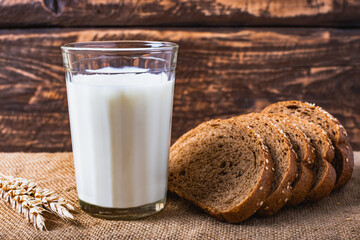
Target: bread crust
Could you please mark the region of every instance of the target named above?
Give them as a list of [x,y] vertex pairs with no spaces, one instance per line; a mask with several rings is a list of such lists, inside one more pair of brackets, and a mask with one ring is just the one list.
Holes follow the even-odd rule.
[[[330,163],[334,157],[334,149],[325,131],[315,124],[299,118],[300,117],[290,115],[282,114],[278,114],[281,116],[288,119],[291,123],[299,127],[306,134],[308,138],[315,142],[321,141],[325,145],[322,150],[317,148],[313,145],[316,155],[316,165],[323,165],[325,169],[324,172],[317,172],[316,169],[313,169],[314,177],[315,177],[315,182],[308,194],[312,193],[310,197],[307,196],[306,199],[310,201],[317,201],[322,199],[329,195],[335,184],[334,177],[334,172],[336,180],[336,174],[334,169]],[[307,134],[312,131],[315,133],[312,137],[311,134]],[[318,178],[318,182],[316,182]]]
[[[347,183],[351,178],[354,166],[354,158],[352,149],[346,131],[339,121],[329,113],[320,107],[309,103],[297,101],[283,101],[285,102],[280,102],[270,105],[263,110],[263,112],[273,113],[274,112],[278,112],[286,109],[287,112],[301,117],[306,117],[307,120],[313,122],[321,127],[322,127],[322,119],[325,119],[327,123],[331,128],[330,129],[322,128],[327,132],[328,136],[331,140],[335,148],[335,157],[332,163],[336,171],[337,178],[336,180],[335,189],[339,188]],[[288,106],[295,106],[299,108],[289,109]],[[316,118],[316,114],[321,116],[320,120]],[[334,131],[335,134],[333,134],[329,131]],[[306,114],[305,116],[304,111]]]
[[[298,172],[295,153],[291,147],[291,145],[285,134],[277,127],[270,122],[264,119],[261,114],[251,113],[252,114],[243,115],[233,118],[237,121],[247,124],[257,121],[256,119],[258,118],[267,123],[269,128],[273,131],[274,135],[275,136],[279,137],[280,142],[284,145],[287,150],[287,154],[288,158],[286,162],[287,162],[287,170],[277,187],[277,188],[272,191],[268,197],[264,202],[263,206],[256,212],[257,215],[266,216],[271,216],[282,208],[290,200],[291,196],[291,185],[295,180]],[[278,161],[273,154],[272,156],[273,161]],[[253,128],[256,133],[257,129]]]
[[336,176],[335,170],[331,164],[334,157],[334,149],[329,138],[327,136],[326,132],[318,126],[313,123],[301,119],[295,116],[288,116],[291,121],[305,131],[309,131],[309,129],[314,129],[317,134],[313,137],[309,135],[308,136],[311,140],[315,142],[322,141],[325,145],[325,146],[322,152],[313,145],[315,152],[319,152],[316,157],[316,165],[321,166],[321,165],[325,166],[325,171],[320,173],[313,169],[314,174],[316,179],[318,178],[317,175],[322,176],[318,182],[315,182],[305,200],[314,201],[318,201],[328,196],[331,192],[334,187]]
[[[351,178],[354,166],[354,157],[352,148],[349,142],[349,140],[346,136],[346,140],[342,142],[341,143],[339,139],[337,142],[335,145],[335,159],[333,163],[335,167],[337,175],[336,183],[334,187],[334,189],[338,189],[346,184]],[[340,130],[339,138],[340,139],[344,137],[346,132],[344,128],[341,132]]]
[[[304,200],[311,190],[315,180],[314,174],[311,169],[313,168],[315,159],[315,152],[313,149],[309,139],[298,127],[291,122],[287,115],[269,114],[264,113],[263,116],[285,132],[293,146],[298,145],[298,152],[294,151],[297,153],[298,168],[298,172],[296,180],[292,184],[291,196],[287,204],[289,206],[296,206]],[[299,140],[295,139],[296,135]]]
[[[267,148],[263,144],[259,137],[254,132],[254,131],[232,120],[211,120],[201,124],[188,132],[181,137],[172,145],[170,153],[169,174],[169,183],[168,187],[169,191],[173,192],[182,197],[188,200],[202,209],[214,217],[221,221],[226,221],[232,223],[238,223],[248,218],[256,212],[261,206],[270,192],[274,174],[271,170],[273,167],[273,162]],[[211,128],[216,127],[222,125],[231,125],[246,131],[248,135],[255,139],[256,139],[259,150],[261,153],[262,164],[260,175],[254,187],[245,199],[229,210],[225,211],[220,211],[212,208],[194,199],[185,191],[181,191],[176,187],[176,183],[172,182],[170,175],[175,164],[176,165],[178,160],[182,158],[183,151],[191,151],[191,143],[190,139],[196,141],[196,133],[201,132],[206,132]],[[207,137],[212,138],[211,134]]]
[[288,206],[293,207],[299,204],[304,201],[310,192],[314,183],[315,179],[313,171],[308,168],[304,163],[300,163],[301,167],[298,169],[301,169],[301,173],[299,173],[299,177],[294,185],[292,189],[292,195],[288,203],[287,204]]
[[325,169],[326,169],[323,177],[320,182],[316,185],[315,185],[306,198],[306,200],[311,201],[319,201],[328,196],[329,196],[334,187],[336,179],[336,174],[335,170],[329,162],[325,161],[323,161],[324,166],[325,164]]

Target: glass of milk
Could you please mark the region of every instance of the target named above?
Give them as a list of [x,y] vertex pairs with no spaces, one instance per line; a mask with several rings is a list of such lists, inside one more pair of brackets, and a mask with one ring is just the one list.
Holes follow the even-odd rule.
[[71,133],[76,179],[78,196],[81,207],[84,211],[96,217],[111,219],[135,219],[151,215],[162,210],[165,206],[167,189],[167,178],[175,71],[178,45],[170,42],[132,41],[95,41],[93,42],[71,43],[61,46],[65,70]]

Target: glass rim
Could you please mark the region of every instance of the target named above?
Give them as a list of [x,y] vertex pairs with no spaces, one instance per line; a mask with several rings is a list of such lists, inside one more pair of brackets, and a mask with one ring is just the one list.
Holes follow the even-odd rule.
[[[136,51],[160,51],[177,49],[180,46],[177,44],[172,42],[162,41],[154,41],[132,40],[118,40],[114,41],[95,41],[75,42],[67,43],[61,46],[61,50],[66,51],[110,51],[115,52]],[[133,44],[139,44],[139,47],[122,47],[118,45],[125,44]],[[99,47],[103,44],[115,44],[115,47]],[[89,47],[89,45],[95,45],[94,46]]]

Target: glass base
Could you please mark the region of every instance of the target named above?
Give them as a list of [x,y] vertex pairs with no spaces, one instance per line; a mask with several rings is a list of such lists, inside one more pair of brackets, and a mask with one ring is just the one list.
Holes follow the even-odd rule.
[[82,210],[91,215],[98,218],[102,218],[112,220],[133,220],[143,218],[154,214],[161,211],[165,206],[166,201],[166,197],[156,202],[132,208],[107,208],[94,205],[88,203],[79,199],[79,202]]

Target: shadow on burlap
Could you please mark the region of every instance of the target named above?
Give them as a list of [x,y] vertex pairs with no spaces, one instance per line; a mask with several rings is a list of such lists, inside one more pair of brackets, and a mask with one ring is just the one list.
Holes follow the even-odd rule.
[[0,201],[0,239],[327,239],[360,239],[360,153],[355,153],[355,168],[351,181],[343,188],[333,193],[328,197],[320,202],[302,204],[294,208],[287,208],[282,210],[274,216],[266,218],[253,217],[242,223],[236,225],[220,222],[204,213],[193,205],[173,195],[169,195],[166,208],[161,212],[153,216],[137,221],[110,221],[93,218],[80,210],[77,202],[72,153],[39,153],[35,154],[27,153],[1,153],[0,158],[0,172],[6,175],[28,178],[38,182],[41,187],[53,189],[74,203],[78,211],[76,215],[77,223],[65,223],[53,217],[47,224],[49,231],[45,232],[36,231],[24,218],[13,210],[4,202]]

